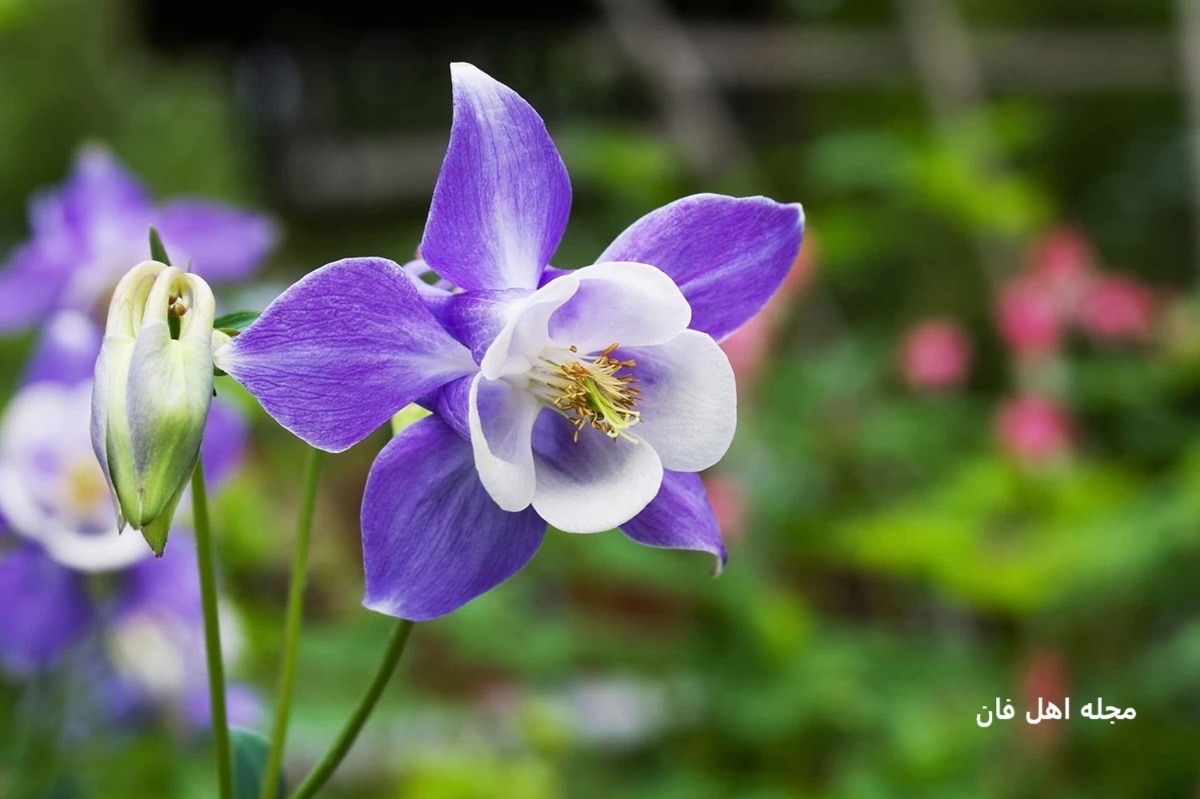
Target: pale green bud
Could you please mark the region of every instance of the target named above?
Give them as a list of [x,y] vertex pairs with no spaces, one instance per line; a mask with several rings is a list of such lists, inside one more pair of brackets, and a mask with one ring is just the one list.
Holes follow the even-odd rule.
[[[118,285],[111,302],[102,349],[96,365],[92,407],[92,443],[114,496],[119,530],[127,524],[142,532],[155,554],[162,555],[172,517],[198,459],[202,437],[213,392],[212,338],[215,303],[211,290],[201,278],[162,263],[146,261],[133,268]],[[172,318],[178,321],[177,335],[172,335]]]

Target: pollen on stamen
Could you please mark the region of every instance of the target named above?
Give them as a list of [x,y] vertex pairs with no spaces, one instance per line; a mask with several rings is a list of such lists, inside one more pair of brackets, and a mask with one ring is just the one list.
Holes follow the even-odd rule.
[[[637,406],[641,393],[630,371],[637,365],[633,359],[618,360],[611,357],[620,344],[614,343],[596,355],[573,358],[562,362],[552,357],[544,358],[543,363],[549,368],[534,377],[543,387],[537,392],[575,427],[574,439],[577,443],[584,428],[589,427],[605,434],[614,441],[623,438],[637,444],[639,440],[627,431],[641,419]],[[578,348],[571,345],[566,351],[578,356]]]

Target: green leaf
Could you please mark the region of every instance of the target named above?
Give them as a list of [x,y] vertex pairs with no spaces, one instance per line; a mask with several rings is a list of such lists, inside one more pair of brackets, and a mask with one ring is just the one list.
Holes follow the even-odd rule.
[[261,312],[255,311],[240,311],[223,315],[215,319],[213,325],[215,329],[232,330],[241,330],[247,327],[261,315]]
[[[258,799],[261,789],[269,753],[269,742],[261,735],[252,731],[234,728],[230,731],[234,762],[233,764],[234,792],[236,799]],[[285,796],[285,789],[281,779],[277,795],[281,799]]]
[[167,265],[171,265],[167,252],[158,232],[154,227],[150,227],[149,232],[149,241],[151,257],[154,260]]
[[56,778],[50,787],[47,794],[47,799],[79,799],[85,795],[79,783],[75,778],[66,776],[61,776]]

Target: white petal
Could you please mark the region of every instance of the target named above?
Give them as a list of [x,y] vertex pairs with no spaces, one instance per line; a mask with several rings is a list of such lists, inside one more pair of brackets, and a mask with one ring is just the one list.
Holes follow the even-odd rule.
[[32,539],[43,539],[49,530],[59,526],[59,517],[90,529],[98,521],[116,526],[106,491],[96,496],[96,501],[83,507],[70,496],[72,471],[78,471],[85,479],[91,477],[104,486],[102,471],[91,450],[89,438],[90,385],[85,382],[73,387],[41,381],[23,389],[12,399],[0,425],[0,512],[14,530]]
[[481,481],[490,496],[503,510],[514,512],[526,509],[533,499],[535,490],[535,474],[531,440],[534,422],[540,407],[539,401],[529,392],[517,389],[504,380],[488,380],[478,373],[470,384],[469,423],[475,463]]
[[576,346],[584,355],[600,351],[614,343],[627,347],[663,344],[673,339],[687,328],[691,319],[691,308],[680,290],[669,276],[654,266],[630,262],[607,262],[579,269],[571,274],[579,280],[579,290],[554,313],[550,320],[550,337],[561,347]]
[[577,442],[573,440],[575,429],[566,419],[547,409],[539,416],[534,428],[534,455],[536,475],[536,490],[532,506],[544,520],[561,530],[574,533],[600,532],[618,527],[637,515],[657,494],[663,479],[662,463],[653,448],[645,443],[634,443],[624,439],[612,440],[599,431],[589,428],[582,430]]
[[[85,382],[71,387],[44,381],[22,389],[11,402],[0,427],[0,509],[13,531],[40,542],[54,559],[72,569],[93,572],[124,568],[148,556],[150,552],[139,534],[119,536],[107,488],[89,494],[106,483],[102,470],[91,449],[88,432],[88,414],[91,401],[91,385]],[[85,481],[83,497],[72,495],[81,480]]]
[[122,569],[149,557],[151,551],[142,536],[134,532],[117,533],[115,527],[109,531],[102,533],[83,533],[65,528],[48,529],[41,537],[43,544],[52,558],[69,568],[86,572],[103,572]]
[[737,400],[734,373],[725,354],[709,335],[688,329],[669,343],[655,347],[622,349],[621,357],[632,357],[638,364],[632,369],[642,393],[638,407],[641,421],[628,432],[655,447],[666,469],[693,473],[708,468],[721,459],[730,446],[736,427]]
[[521,302],[514,304],[510,318],[487,350],[480,364],[480,370],[487,379],[494,380],[507,375],[523,374],[531,368],[533,360],[550,344],[548,329],[550,317],[579,289],[579,282],[573,273],[554,279]]

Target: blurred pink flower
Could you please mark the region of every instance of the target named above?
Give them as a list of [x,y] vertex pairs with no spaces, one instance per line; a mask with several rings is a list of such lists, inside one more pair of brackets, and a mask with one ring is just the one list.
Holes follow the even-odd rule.
[[812,275],[814,262],[814,237],[809,231],[805,236],[800,250],[781,286],[764,308],[730,336],[721,342],[721,346],[729,359],[739,382],[749,386],[761,369],[774,343],[774,328],[785,319],[798,296],[807,285]]
[[996,420],[996,432],[1003,450],[1020,460],[1031,463],[1047,462],[1063,455],[1070,449],[1072,438],[1071,421],[1067,412],[1050,400],[1035,395],[1028,395],[1007,400],[999,409]]
[[720,346],[727,356],[739,383],[749,384],[758,373],[767,356],[773,342],[773,327],[766,308],[749,320],[733,334],[721,342]]
[[732,476],[715,472],[705,474],[702,479],[724,540],[728,542],[740,539],[744,536],[748,505],[744,490],[740,481]]
[[996,316],[999,330],[1006,343],[1017,357],[1039,357],[1054,353],[1060,344],[1062,329],[1062,309],[1046,281],[1038,278],[1026,276],[1012,281],[1002,289],[997,303]]
[[1072,314],[1095,269],[1095,254],[1090,242],[1079,229],[1063,226],[1051,230],[1034,244],[1029,263],[1031,273],[1053,296],[1063,314]]
[[792,306],[795,300],[809,284],[814,272],[816,248],[816,239],[813,231],[806,231],[801,247],[788,273],[785,277],[780,288],[769,302],[765,311],[774,316],[785,316]]
[[[1065,704],[1070,692],[1070,677],[1067,665],[1060,652],[1054,649],[1040,649],[1034,651],[1024,665],[1021,683],[1023,706],[1031,712],[1041,707],[1039,700],[1045,703],[1053,703],[1061,710],[1066,710]],[[1021,724],[1020,728],[1036,748],[1048,752],[1056,747],[1062,736],[1062,729],[1057,720],[1046,718],[1036,725]],[[1071,708],[1071,712],[1078,715],[1080,708]]]
[[952,319],[932,318],[922,321],[911,328],[902,341],[899,356],[899,365],[906,382],[914,389],[944,390],[960,385],[965,378],[971,362],[972,354],[971,342],[962,327]]
[[1129,278],[1118,275],[1105,275],[1094,280],[1083,293],[1079,310],[1079,323],[1083,330],[1096,340],[1113,342],[1146,340],[1152,331],[1154,297],[1149,288]]

